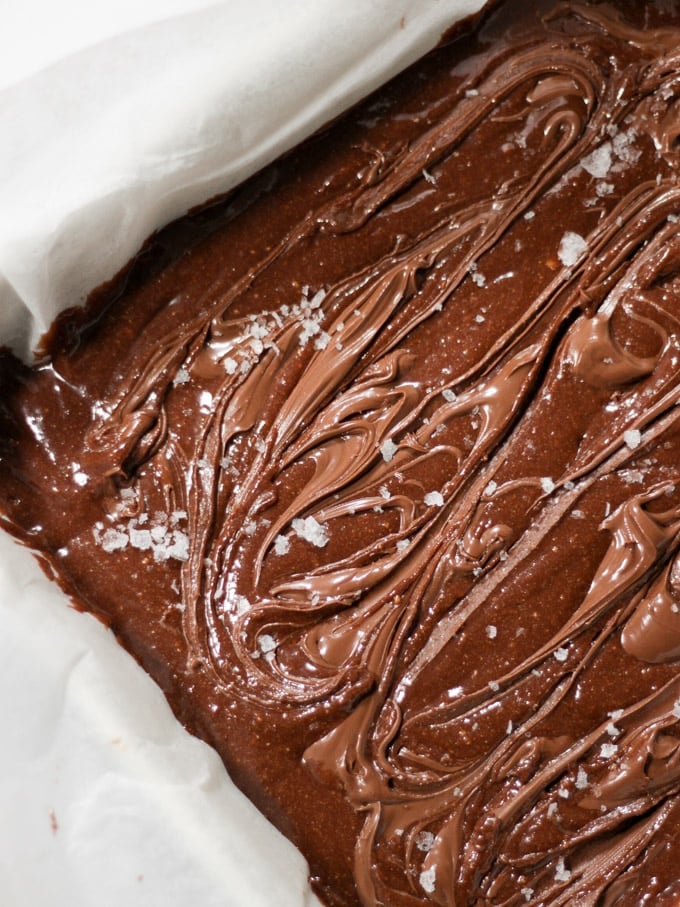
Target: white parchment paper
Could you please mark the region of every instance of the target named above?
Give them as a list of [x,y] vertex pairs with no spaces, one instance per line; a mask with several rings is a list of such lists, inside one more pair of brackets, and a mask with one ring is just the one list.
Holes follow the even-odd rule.
[[[27,359],[58,311],[82,301],[90,290],[116,273],[135,253],[150,233],[191,207],[233,186],[429,49],[452,22],[481,8],[483,0],[223,0],[120,0],[115,4],[94,0],[25,0],[20,4],[0,3],[0,338]],[[159,691],[98,622],[69,608],[65,597],[42,573],[31,555],[0,532],[0,904],[16,907],[161,907],[299,907],[313,903],[302,858],[234,788],[215,754],[180,728]]]

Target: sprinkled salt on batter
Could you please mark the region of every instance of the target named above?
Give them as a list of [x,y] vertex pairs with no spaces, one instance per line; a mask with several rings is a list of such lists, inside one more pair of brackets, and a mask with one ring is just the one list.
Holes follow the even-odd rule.
[[309,542],[313,545],[320,548],[326,546],[328,542],[327,528],[318,522],[312,515],[306,518],[297,518],[292,521],[292,526],[293,530],[298,537]]
[[641,432],[636,429],[629,429],[624,432],[624,442],[631,450],[637,448],[641,442]]
[[380,448],[381,453],[383,458],[386,462],[390,462],[393,458],[397,450],[397,445],[390,439],[386,439],[383,443]]
[[585,239],[580,235],[572,231],[567,231],[562,238],[558,250],[558,258],[565,267],[573,267],[588,250],[588,245]]

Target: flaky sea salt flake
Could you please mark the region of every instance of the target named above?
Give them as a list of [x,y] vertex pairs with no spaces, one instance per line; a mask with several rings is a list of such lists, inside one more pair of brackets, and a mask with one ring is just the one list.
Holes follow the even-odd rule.
[[119,529],[109,528],[101,535],[99,542],[103,550],[107,553],[112,553],[126,548],[129,541],[129,537],[127,533]]
[[564,858],[558,858],[557,865],[555,873],[555,880],[559,882],[567,882],[571,880],[572,875],[571,871],[566,868]]
[[540,480],[541,487],[544,493],[549,494],[553,492],[555,488],[555,484],[551,477],[542,477]]
[[623,436],[624,442],[629,449],[633,450],[640,446],[641,440],[641,432],[637,429],[630,429],[625,431]]
[[588,250],[588,244],[582,236],[572,231],[566,231],[562,238],[558,250],[558,258],[565,267],[573,267]]
[[432,491],[427,493],[424,498],[424,503],[428,506],[435,506],[439,507],[443,506],[445,502],[443,496],[440,492],[436,491]]
[[276,640],[269,634],[263,634],[258,637],[258,646],[261,652],[265,654],[272,652],[276,649]]
[[392,439],[388,439],[383,442],[380,448],[381,453],[383,458],[385,462],[390,462],[393,458],[397,451],[397,446]]
[[139,529],[131,525],[130,526],[128,531],[131,546],[139,550],[149,550],[153,544],[151,533],[148,529]]
[[421,831],[416,835],[415,842],[417,848],[422,852],[426,853],[430,851],[435,841],[435,837],[433,833],[428,831]]
[[182,562],[188,561],[189,557],[189,536],[180,530],[174,530],[172,534],[172,542],[167,547],[167,556]]
[[292,527],[294,532],[302,539],[309,542],[315,546],[320,548],[326,546],[328,542],[327,528],[318,522],[312,515],[306,518],[297,518],[292,521]]
[[606,142],[597,148],[581,161],[581,167],[592,176],[597,179],[602,179],[607,176],[612,164],[612,146],[611,142]]
[[430,894],[435,891],[436,877],[436,867],[432,867],[429,869],[425,870],[420,873],[419,881],[421,886],[426,893]]
[[275,537],[274,542],[274,551],[277,556],[282,556],[288,553],[290,549],[290,543],[288,539],[284,536],[279,534]]
[[317,291],[310,301],[309,305],[311,309],[316,309],[320,307],[324,300],[327,294],[325,289],[322,288]]

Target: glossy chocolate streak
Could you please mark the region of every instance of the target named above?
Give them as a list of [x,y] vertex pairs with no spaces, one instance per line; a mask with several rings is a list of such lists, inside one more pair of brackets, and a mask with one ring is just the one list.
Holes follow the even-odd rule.
[[0,489],[11,528],[42,550],[79,603],[104,615],[165,690],[183,721],[216,744],[236,779],[304,850],[321,896],[335,905],[671,904],[680,897],[680,155],[680,19],[673,4],[517,3],[498,7],[467,42],[444,49],[295,156],[262,175],[161,272],[142,277],[72,350],[56,350],[53,363],[19,376],[8,404]]

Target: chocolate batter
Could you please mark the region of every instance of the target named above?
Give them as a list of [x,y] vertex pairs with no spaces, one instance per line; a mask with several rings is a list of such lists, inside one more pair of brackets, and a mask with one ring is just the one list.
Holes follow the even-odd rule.
[[29,369],[5,355],[0,372],[0,503],[6,527],[34,548],[78,605],[99,615],[162,687],[182,723],[216,747],[234,779],[309,859],[313,886],[328,905],[669,905],[680,901],[680,187],[680,11],[675,1],[600,3],[509,0],[328,129],[230,195],[158,233],[123,276],[57,327],[46,360]]

